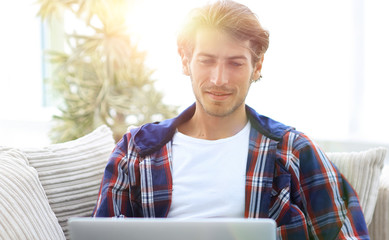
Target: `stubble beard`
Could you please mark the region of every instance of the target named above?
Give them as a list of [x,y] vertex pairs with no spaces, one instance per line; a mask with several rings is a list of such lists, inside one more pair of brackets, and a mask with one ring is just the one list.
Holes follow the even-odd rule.
[[222,104],[216,102],[210,104],[213,104],[218,109],[212,110],[214,109],[209,109],[206,107],[204,105],[196,96],[197,102],[198,102],[205,113],[213,117],[223,118],[227,117],[231,115],[244,104],[244,99],[243,99],[236,104],[234,104],[231,108],[227,108],[227,110],[225,107],[221,106]]
[[229,92],[235,93],[235,91],[230,90],[223,87],[206,87],[203,89],[198,89],[202,92],[198,93],[194,90],[194,94],[197,102],[205,113],[213,117],[224,118],[229,116],[236,112],[245,102],[246,97],[249,89],[247,89],[246,95],[243,97],[239,98],[235,101],[231,102],[232,106],[222,106],[226,103],[214,101],[210,101],[209,104],[206,105],[201,98],[199,95],[202,93],[207,92],[203,90],[205,90],[209,91],[210,90],[214,91]]

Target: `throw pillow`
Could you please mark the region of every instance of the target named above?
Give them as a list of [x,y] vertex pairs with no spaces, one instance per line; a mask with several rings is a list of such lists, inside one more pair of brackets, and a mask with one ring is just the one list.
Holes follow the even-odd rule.
[[376,148],[360,152],[338,153],[327,153],[327,155],[332,162],[337,166],[340,171],[350,183],[357,192],[367,225],[371,223],[377,199],[379,186],[380,177],[384,162],[386,152],[386,148]]
[[388,239],[389,235],[389,230],[388,226],[389,220],[389,165],[386,165],[383,170],[381,175],[379,191],[376,206],[374,213],[373,219],[371,224],[369,227],[369,231],[371,239]]
[[89,217],[92,213],[97,200],[100,184],[107,162],[115,144],[111,129],[104,125],[99,127],[92,132],[78,139],[68,142],[50,145],[44,148],[36,149],[23,149],[30,163],[38,172],[40,180],[48,198],[51,207],[57,217],[62,228],[67,238],[69,237],[68,231],[67,220],[71,217]]
[[50,207],[43,188],[39,180],[36,170],[28,165],[28,161],[25,155],[21,152],[14,149],[0,152],[0,231],[0,239],[65,239],[65,237],[55,215]]

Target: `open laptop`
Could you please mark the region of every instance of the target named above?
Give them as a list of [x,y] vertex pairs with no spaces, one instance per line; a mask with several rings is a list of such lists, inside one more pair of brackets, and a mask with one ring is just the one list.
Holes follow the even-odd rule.
[[232,218],[187,219],[163,219],[159,218],[155,219],[145,218],[72,218],[68,221],[71,240],[89,240],[87,239],[101,240],[105,239],[110,240],[168,240],[255,240],[261,239],[272,240],[276,240],[276,224],[274,220],[270,219],[254,219]]

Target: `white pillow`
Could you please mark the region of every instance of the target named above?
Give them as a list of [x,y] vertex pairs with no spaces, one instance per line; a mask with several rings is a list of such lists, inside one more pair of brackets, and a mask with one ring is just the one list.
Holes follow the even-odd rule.
[[357,192],[367,225],[371,223],[377,199],[378,192],[381,172],[383,167],[386,152],[385,148],[380,147],[360,152],[336,153],[327,153],[327,155],[331,161],[335,164]]
[[388,239],[389,235],[389,227],[388,229],[389,223],[389,165],[386,165],[383,170],[381,175],[379,191],[376,206],[374,213],[373,219],[371,224],[369,227],[369,232],[371,239]]
[[56,217],[50,207],[43,188],[39,181],[37,171],[33,168],[28,166],[28,161],[25,155],[19,151],[15,149],[1,152],[0,153],[0,239],[66,239]]
[[38,172],[39,178],[48,198],[51,207],[57,217],[66,237],[68,237],[68,231],[67,222],[68,218],[77,216],[84,217],[90,217],[97,200],[100,185],[105,167],[115,144],[111,129],[104,125],[99,127],[92,132],[78,139],[68,142],[50,145],[44,148],[36,149],[23,149],[30,163]]

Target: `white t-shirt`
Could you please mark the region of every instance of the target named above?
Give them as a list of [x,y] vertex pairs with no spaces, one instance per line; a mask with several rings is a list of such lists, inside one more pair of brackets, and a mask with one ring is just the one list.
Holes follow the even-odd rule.
[[216,140],[206,140],[190,137],[177,131],[173,138],[172,159],[172,167],[173,189],[171,206],[168,217],[190,218],[193,217],[199,218],[218,217],[244,217],[245,197],[245,181],[247,158],[249,146],[250,122],[238,133],[232,137]]

